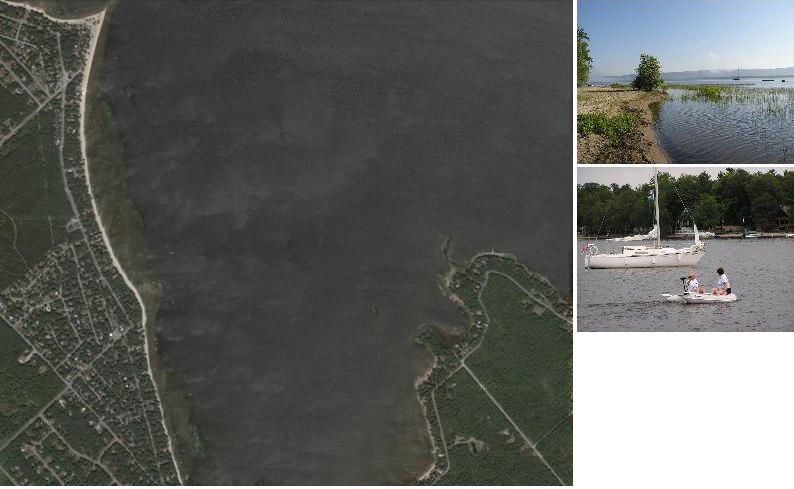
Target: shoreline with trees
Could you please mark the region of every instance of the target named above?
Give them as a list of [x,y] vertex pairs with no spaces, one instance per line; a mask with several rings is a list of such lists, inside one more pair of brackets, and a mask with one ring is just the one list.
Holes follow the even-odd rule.
[[[712,231],[723,237],[740,237],[747,231],[753,230],[768,233],[779,233],[782,237],[794,229],[790,216],[794,202],[794,170],[778,173],[773,170],[752,172],[742,169],[727,168],[715,178],[705,172],[695,175],[682,175],[676,178],[665,172],[658,173],[662,235],[668,238],[686,235],[675,231],[689,229],[694,221],[700,231]],[[579,235],[594,236],[618,236],[646,232],[653,227],[652,203],[649,199],[654,184],[648,182],[638,186],[612,184],[584,183],[577,184],[577,227]]]
[[595,87],[588,83],[593,62],[589,49],[589,35],[581,28],[577,29],[577,163],[669,163],[669,158],[661,148],[653,127],[658,104],[667,98],[666,92],[662,89],[664,82],[661,77],[661,65],[656,57],[646,54],[641,54],[635,77],[630,85],[614,84],[608,87]]

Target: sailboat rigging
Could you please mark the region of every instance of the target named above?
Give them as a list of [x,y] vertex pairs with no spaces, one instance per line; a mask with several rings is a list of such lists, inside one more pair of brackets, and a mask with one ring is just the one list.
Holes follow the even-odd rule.
[[648,234],[608,239],[608,241],[621,242],[648,240],[655,240],[655,246],[623,246],[620,253],[599,253],[597,246],[593,243],[587,245],[585,252],[585,267],[593,269],[622,268],[652,268],[657,267],[696,266],[705,253],[705,246],[700,240],[700,236],[696,225],[694,225],[694,245],[682,248],[676,248],[661,245],[660,229],[659,195],[657,169],[654,167],[654,213],[655,223],[654,227]]

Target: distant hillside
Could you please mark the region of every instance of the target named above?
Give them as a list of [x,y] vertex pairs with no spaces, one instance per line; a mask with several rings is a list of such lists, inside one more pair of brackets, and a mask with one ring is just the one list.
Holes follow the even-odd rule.
[[[711,78],[731,78],[736,75],[736,70],[699,70],[697,71],[669,72],[662,73],[662,78],[668,81],[678,81],[694,79]],[[740,71],[741,76],[750,78],[755,77],[789,77],[794,78],[794,67],[789,67],[785,68],[765,69],[749,69]],[[622,82],[634,80],[635,74],[627,74],[619,76],[602,76],[597,75],[593,76],[592,81],[609,81]]]

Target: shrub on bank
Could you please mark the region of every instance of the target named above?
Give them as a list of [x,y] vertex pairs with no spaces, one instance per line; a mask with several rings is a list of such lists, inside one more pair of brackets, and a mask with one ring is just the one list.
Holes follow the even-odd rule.
[[597,134],[605,136],[609,139],[612,144],[618,144],[633,131],[635,123],[635,116],[632,114],[623,114],[613,117],[609,117],[602,113],[594,114],[580,114],[577,118],[577,131],[579,135],[586,136],[592,134]]

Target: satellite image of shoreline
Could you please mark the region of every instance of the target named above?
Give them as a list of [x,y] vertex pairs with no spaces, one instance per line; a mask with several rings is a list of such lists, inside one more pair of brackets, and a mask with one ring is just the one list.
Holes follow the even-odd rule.
[[[2,352],[0,376],[13,377],[27,356],[58,372],[24,410],[14,408],[17,393],[0,389],[0,420],[11,429],[0,431],[0,484],[186,483],[199,484],[572,484],[571,317],[572,6],[566,2],[381,2],[137,1],[94,2],[74,12],[69,2],[34,2],[53,16],[81,18],[104,12],[85,102],[44,75],[51,41],[20,37],[35,11],[1,2],[2,118],[13,109],[22,130],[31,111],[58,116],[47,104],[74,103],[76,120],[85,116],[83,156],[88,176],[60,171],[55,155],[53,181],[91,187],[70,218],[70,208],[47,208],[24,219],[65,228],[53,234],[50,251],[26,250],[26,222],[12,214],[29,194],[0,192],[0,269],[20,271],[0,281],[0,337],[21,337],[50,320],[50,299],[63,296],[62,320],[76,330],[76,341],[54,340],[65,358],[51,364],[43,346],[58,330]],[[110,278],[94,300],[82,296],[86,317],[73,313],[67,270],[52,274],[54,290],[36,300],[25,294],[41,274],[28,257],[58,263],[75,252],[75,298],[95,272],[83,271],[76,224],[85,220],[105,229],[84,239],[100,257],[109,252],[114,259],[95,267]],[[149,436],[141,438],[133,418],[94,409],[86,398],[102,372],[93,372],[124,341],[133,365],[148,367],[94,392],[99,401],[124,400],[136,386]],[[0,170],[14,176],[27,140],[45,133],[29,130],[24,140],[3,126]],[[83,450],[69,437],[74,413],[91,411],[90,427],[104,436]],[[83,341],[79,325],[98,311],[107,311],[108,334]],[[82,462],[67,475],[52,468],[54,457],[63,464]],[[115,290],[128,321],[106,303]],[[36,321],[29,324],[2,304],[14,304]],[[120,467],[121,448],[135,455],[135,464]],[[50,137],[50,143],[69,151],[69,139]],[[78,360],[91,341],[97,358]],[[65,24],[48,23],[55,40]]]

